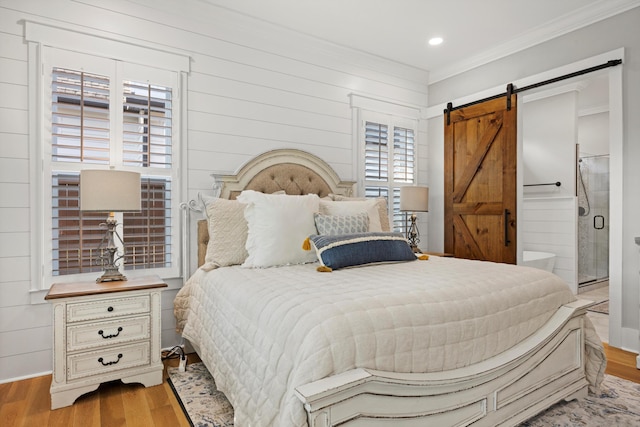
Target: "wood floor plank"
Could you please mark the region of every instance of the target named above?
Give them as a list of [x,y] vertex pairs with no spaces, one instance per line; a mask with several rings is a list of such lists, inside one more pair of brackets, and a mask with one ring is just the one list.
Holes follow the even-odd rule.
[[13,383],[0,383],[0,408],[4,403],[8,402],[8,397],[10,388],[11,388]]
[[152,418],[151,411],[147,401],[145,388],[140,385],[127,385],[126,387],[122,387],[122,391],[124,411],[127,427],[145,427],[149,425],[148,420]]
[[126,422],[122,397],[122,391],[118,383],[113,382],[101,385],[99,388],[100,400],[100,422],[101,426],[110,426],[115,427],[126,426]]
[[146,398],[149,406],[152,411],[161,408],[165,406],[170,405],[170,400],[174,397],[167,395],[164,389],[163,384],[160,385],[147,388],[146,391]]
[[[189,427],[189,425],[186,421],[186,417],[185,419],[184,416],[180,417],[177,416],[182,414],[176,414],[172,406],[168,404],[162,407],[156,409],[152,411],[152,416],[153,422],[155,427],[169,427],[182,426]],[[182,418],[184,418],[184,422],[183,423]]]
[[5,397],[4,402],[0,407],[0,420],[12,426],[21,426],[26,419],[27,399],[31,385],[36,379],[29,379],[14,382],[10,384]]
[[[78,405],[71,405],[71,406],[52,411],[50,411],[49,422],[48,427],[71,427],[75,424],[73,422]],[[92,425],[88,423],[84,425]]]
[[6,401],[10,402],[15,401],[23,401],[27,398],[31,384],[32,380],[31,379],[27,380],[22,380],[11,383],[9,390],[6,397]]
[[49,425],[49,418],[51,413],[50,406],[50,398],[48,398],[50,383],[49,378],[43,376],[41,377],[37,377],[30,381],[30,386],[28,396],[26,399],[26,413],[29,421],[23,425],[28,426],[44,426]]
[[68,425],[74,427],[96,426],[100,426],[100,403],[99,392],[95,391],[78,399],[75,404],[70,406],[73,408],[72,419],[73,422]]
[[607,366],[605,373],[629,380],[640,384],[640,370],[636,369],[636,354],[618,348],[612,347],[605,343],[605,351],[607,355]]
[[177,418],[179,423],[178,425],[182,427],[189,427],[189,423],[183,411],[181,406],[172,389],[170,385],[165,381],[164,385],[166,393],[172,397],[170,400],[171,406]]
[[4,403],[0,406],[0,420],[7,425],[12,426],[21,426],[26,419],[25,415],[25,411],[26,407],[22,401],[14,401],[10,402]]

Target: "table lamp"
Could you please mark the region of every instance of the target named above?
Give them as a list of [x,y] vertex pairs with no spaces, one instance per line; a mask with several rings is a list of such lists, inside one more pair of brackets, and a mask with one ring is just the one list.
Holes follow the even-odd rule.
[[[117,263],[126,253],[123,240],[117,232],[117,223],[114,212],[136,212],[141,210],[141,186],[140,174],[136,172],[109,170],[82,170],[80,176],[80,211],[91,211],[110,212],[106,222],[102,224],[107,230],[98,247],[100,255],[96,262],[104,268],[104,272],[102,276],[96,279],[96,282],[122,281],[127,279],[119,270]],[[121,243],[123,250],[119,255],[115,239]]]
[[418,186],[406,186],[400,188],[400,211],[407,212],[411,212],[410,219],[410,224],[406,232],[407,239],[412,249],[415,253],[419,253],[420,249],[418,248],[419,238],[419,232],[416,223],[416,212],[428,212],[428,205],[429,191],[428,187]]

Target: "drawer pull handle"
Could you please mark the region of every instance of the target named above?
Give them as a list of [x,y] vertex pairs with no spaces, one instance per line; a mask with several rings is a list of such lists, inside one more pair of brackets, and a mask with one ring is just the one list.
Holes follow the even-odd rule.
[[98,333],[103,339],[107,339],[117,337],[123,329],[122,327],[118,327],[117,332],[117,333],[109,335],[104,335],[104,331],[103,330],[99,330]]
[[108,362],[104,362],[104,360],[101,356],[98,360],[103,366],[107,366],[117,364],[123,356],[122,354],[118,354],[117,357],[118,358],[117,360]]
[[111,306],[109,306],[107,309],[108,312],[111,312],[115,309]]

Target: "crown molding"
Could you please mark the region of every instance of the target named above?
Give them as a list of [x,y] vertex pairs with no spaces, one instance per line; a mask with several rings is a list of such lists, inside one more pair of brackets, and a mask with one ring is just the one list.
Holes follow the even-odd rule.
[[640,6],[640,0],[600,0],[600,1],[581,8],[569,15],[560,16],[553,21],[532,30],[520,36],[473,56],[438,69],[431,70],[429,76],[429,85],[438,82],[518,52],[584,27]]

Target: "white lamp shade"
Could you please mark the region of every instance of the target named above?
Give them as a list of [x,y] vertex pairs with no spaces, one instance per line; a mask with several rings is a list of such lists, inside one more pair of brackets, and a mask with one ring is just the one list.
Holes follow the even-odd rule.
[[135,172],[108,170],[82,170],[80,176],[80,210],[85,211],[129,212],[141,210],[141,185],[140,174]]
[[429,196],[429,188],[421,186],[406,186],[400,188],[400,211],[415,212],[427,212],[429,206],[428,202]]

